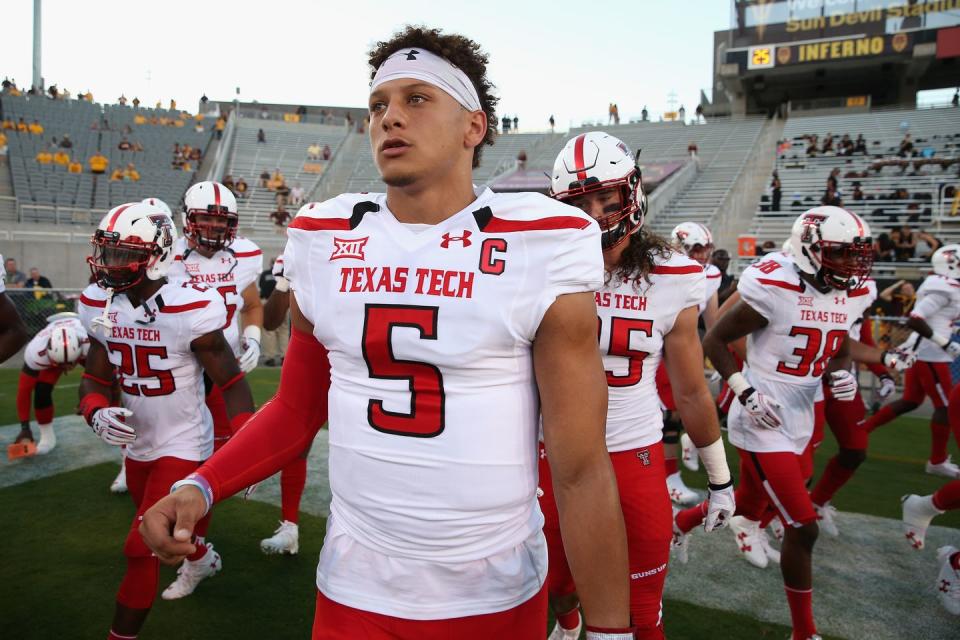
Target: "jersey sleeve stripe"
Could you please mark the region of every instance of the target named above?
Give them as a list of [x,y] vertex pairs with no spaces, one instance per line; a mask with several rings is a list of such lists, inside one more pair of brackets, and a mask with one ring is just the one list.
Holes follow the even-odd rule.
[[533,220],[507,220],[495,217],[489,207],[484,207],[474,212],[474,216],[480,231],[486,233],[505,233],[531,231],[541,231],[571,229],[581,230],[587,228],[590,224],[590,220],[573,216],[556,216]]
[[757,280],[760,284],[768,286],[774,286],[793,291],[800,292],[804,292],[804,287],[799,284],[793,284],[777,280],[758,278]]
[[664,265],[656,265],[650,273],[658,275],[676,275],[702,273],[703,268],[699,265],[670,266]]
[[90,298],[83,294],[81,294],[80,301],[83,304],[90,307],[103,308],[107,305],[105,300],[95,300]]
[[252,251],[242,252],[235,252],[234,255],[237,258],[241,258],[254,257],[262,254],[262,250],[257,249]]
[[209,304],[209,300],[202,300],[180,305],[165,305],[160,310],[161,313],[179,313],[204,308]]
[[867,295],[870,291],[868,287],[862,287],[848,292],[848,297],[858,297],[863,295]]
[[314,218],[298,216],[292,222],[288,228],[299,229],[309,231],[342,231],[351,230],[350,219],[328,219]]
[[721,278],[722,276],[722,274],[718,273],[714,275],[707,275],[706,277],[709,279],[714,279]]

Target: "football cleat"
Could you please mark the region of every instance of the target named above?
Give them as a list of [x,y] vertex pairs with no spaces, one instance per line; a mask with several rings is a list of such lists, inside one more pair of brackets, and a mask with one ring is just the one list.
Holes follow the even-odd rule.
[[927,460],[925,469],[928,474],[941,476],[953,479],[960,478],[960,466],[952,462],[952,456],[948,456],[943,462],[937,464],[936,465]]
[[768,566],[769,559],[762,545],[759,534],[759,523],[740,516],[735,516],[730,519],[729,526],[734,534],[739,554],[751,564],[759,568],[764,568]]
[[557,622],[555,625],[547,640],[576,640],[579,638],[583,623],[582,615],[578,612],[578,625],[573,629],[566,629],[562,627]]
[[222,569],[222,561],[218,553],[214,551],[212,544],[207,544],[207,552],[201,559],[192,562],[185,559],[178,570],[177,579],[162,592],[161,597],[165,600],[173,600],[185,597],[191,594],[202,580],[213,576]]
[[262,540],[260,544],[261,551],[266,554],[285,554],[294,555],[298,553],[299,547],[299,539],[298,524],[284,520],[280,522],[280,526],[275,531],[273,536]]
[[902,517],[906,539],[915,550],[923,550],[925,542],[925,534],[933,518],[943,513],[933,505],[931,496],[906,495],[901,498],[902,504]]
[[832,537],[837,537],[839,534],[835,519],[837,510],[828,502],[821,506],[814,504],[814,509],[816,513],[819,526],[823,532]]
[[699,457],[696,447],[686,432],[680,434],[680,442],[682,454],[681,459],[685,467],[692,471],[699,471]]
[[672,524],[673,532],[673,536],[671,544],[671,548],[677,561],[681,564],[687,564],[689,559],[688,551],[689,539],[689,534],[685,534],[678,526],[675,519],[679,509],[673,506],[673,519]]
[[941,566],[937,581],[935,586],[942,605],[950,613],[954,615],[960,615],[960,569],[957,562],[953,557],[958,552],[957,548],[950,546],[945,546],[938,549],[938,560]]
[[770,562],[777,564],[779,564],[781,555],[779,550],[778,550],[772,546],[771,542],[766,530],[760,529],[758,527],[758,537],[762,549]]
[[119,494],[126,493],[128,489],[127,485],[125,469],[125,460],[122,461],[120,470],[118,474],[112,482],[110,488],[111,493]]
[[36,449],[36,455],[44,455],[50,452],[56,445],[56,435],[52,424],[48,424],[44,425],[39,425],[40,439]]
[[684,484],[679,471],[678,471],[666,477],[666,484],[671,500],[675,503],[682,505],[691,505],[701,502],[702,498],[698,492],[689,488]]

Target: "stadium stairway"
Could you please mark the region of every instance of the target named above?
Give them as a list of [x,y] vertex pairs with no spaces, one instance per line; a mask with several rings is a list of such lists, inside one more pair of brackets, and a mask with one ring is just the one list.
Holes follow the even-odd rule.
[[366,142],[366,136],[362,134],[349,134],[343,142],[338,153],[334,155],[324,174],[313,190],[307,194],[306,201],[323,201],[345,192],[353,172],[357,158],[363,153],[369,150],[369,146]]

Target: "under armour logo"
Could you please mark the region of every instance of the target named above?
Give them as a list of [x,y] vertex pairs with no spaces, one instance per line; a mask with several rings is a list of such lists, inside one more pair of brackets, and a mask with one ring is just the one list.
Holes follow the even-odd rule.
[[648,449],[643,449],[638,451],[637,451],[636,455],[641,462],[645,466],[650,466],[650,455]]
[[448,233],[443,233],[441,244],[441,248],[448,249],[451,242],[462,242],[464,247],[469,247],[472,243],[469,239],[472,234],[471,230],[464,230],[461,236],[452,236]]
[[834,301],[835,299],[835,304],[840,305],[845,305],[846,301],[846,297],[836,296],[835,295]]
[[406,54],[406,60],[414,60],[418,59],[415,56],[420,53],[418,50],[412,49]]

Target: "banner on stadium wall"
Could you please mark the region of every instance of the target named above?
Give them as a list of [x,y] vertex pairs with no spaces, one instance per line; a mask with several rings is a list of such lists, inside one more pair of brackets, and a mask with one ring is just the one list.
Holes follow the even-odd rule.
[[[748,69],[780,67],[810,63],[820,63],[878,56],[903,54],[912,50],[913,42],[911,34],[905,33],[890,35],[847,38],[802,43],[752,47],[748,56]],[[757,66],[756,61],[766,61],[766,66]]]

